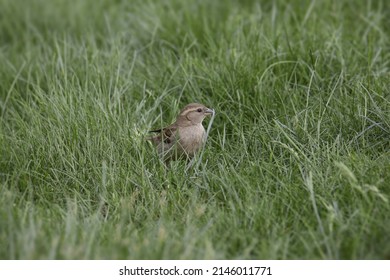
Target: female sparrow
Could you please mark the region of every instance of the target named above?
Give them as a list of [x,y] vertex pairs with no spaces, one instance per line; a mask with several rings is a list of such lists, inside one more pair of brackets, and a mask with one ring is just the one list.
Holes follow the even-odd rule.
[[149,131],[159,133],[158,135],[147,138],[157,147],[159,155],[167,162],[171,160],[184,159],[191,159],[202,147],[206,139],[206,132],[202,124],[205,117],[214,113],[214,111],[201,104],[195,103],[191,103],[184,107],[180,112],[175,122],[167,127],[160,129]]

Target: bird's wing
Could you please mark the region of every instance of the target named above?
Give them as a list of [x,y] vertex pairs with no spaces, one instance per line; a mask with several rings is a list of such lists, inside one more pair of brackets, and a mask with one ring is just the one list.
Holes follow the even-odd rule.
[[149,141],[150,139],[153,143],[158,144],[162,142],[166,144],[173,144],[175,141],[176,136],[178,128],[176,124],[173,124],[165,128],[149,131],[150,132],[158,132],[159,134],[155,136],[148,138]]
[[162,129],[161,133],[161,137],[162,141],[166,144],[173,144],[175,141],[177,131],[178,127],[174,124]]

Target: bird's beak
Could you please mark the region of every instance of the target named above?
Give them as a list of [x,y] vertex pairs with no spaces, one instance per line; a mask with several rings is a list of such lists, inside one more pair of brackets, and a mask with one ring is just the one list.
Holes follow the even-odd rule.
[[205,114],[208,115],[214,115],[215,112],[214,109],[209,109],[208,107],[205,111]]

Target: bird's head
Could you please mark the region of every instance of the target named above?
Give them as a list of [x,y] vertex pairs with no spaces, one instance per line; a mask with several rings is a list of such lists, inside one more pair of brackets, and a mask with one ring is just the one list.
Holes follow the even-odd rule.
[[212,115],[214,112],[214,110],[207,107],[201,104],[197,103],[191,103],[184,107],[181,111],[178,118],[179,121],[188,122],[189,122],[194,125],[202,123],[202,122],[206,116]]

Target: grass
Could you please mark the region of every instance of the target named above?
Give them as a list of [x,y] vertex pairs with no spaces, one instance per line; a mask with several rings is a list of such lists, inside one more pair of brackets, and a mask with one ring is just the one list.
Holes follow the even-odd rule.
[[[389,76],[390,48],[389,19],[390,7],[388,1],[224,1],[136,0],[132,1],[0,0],[0,244],[0,259],[390,259],[390,107]],[[181,106],[195,101],[214,107],[217,113],[199,169],[186,171],[185,163],[175,162],[168,171],[159,160],[154,149],[144,141],[147,130],[171,123]]]

